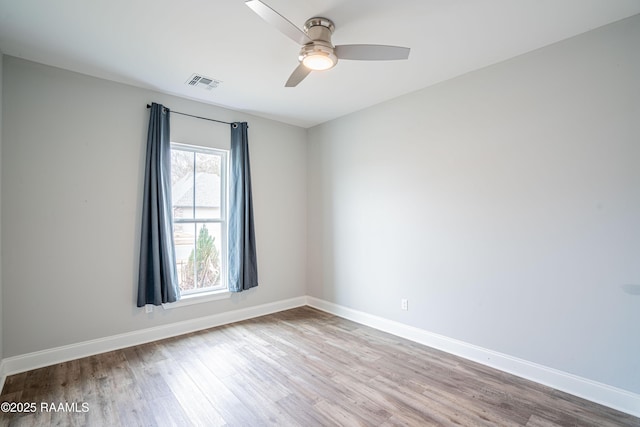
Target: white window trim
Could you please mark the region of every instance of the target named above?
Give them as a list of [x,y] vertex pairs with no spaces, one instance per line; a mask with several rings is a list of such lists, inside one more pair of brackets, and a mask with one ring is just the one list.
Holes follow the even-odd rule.
[[163,309],[168,310],[208,302],[221,300],[230,298],[232,293],[226,289],[217,289],[219,290],[206,291],[184,295],[177,302],[162,304]]
[[[228,188],[229,154],[228,150],[217,148],[196,146],[177,142],[170,142],[171,149],[175,149],[197,153],[209,154],[214,153],[221,153],[224,160],[222,167],[222,171],[225,176],[222,190],[221,207],[222,217],[218,220],[212,222],[223,223],[222,231],[223,235],[222,244],[222,253],[226,256],[227,250],[228,228],[227,208],[228,210]],[[227,266],[225,260],[222,266],[222,274],[224,285],[212,289],[210,288],[200,291],[192,291],[185,293],[181,292],[181,297],[179,301],[162,305],[164,309],[171,309],[201,303],[231,298],[231,293],[228,289],[227,272]]]

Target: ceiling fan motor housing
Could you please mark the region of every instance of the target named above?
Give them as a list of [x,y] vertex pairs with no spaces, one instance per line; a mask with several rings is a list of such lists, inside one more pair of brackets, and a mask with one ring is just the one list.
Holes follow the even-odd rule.
[[312,41],[302,46],[298,60],[303,63],[304,58],[313,55],[321,55],[326,56],[332,60],[333,66],[337,63],[338,59],[334,52],[334,47],[331,41],[331,37],[335,27],[332,21],[326,18],[319,17],[315,17],[306,21],[304,27],[304,31]]
[[307,20],[304,26],[304,30],[307,35],[313,40],[322,40],[326,41],[330,43],[332,34],[335,29],[335,25],[330,19],[321,17],[315,17]]

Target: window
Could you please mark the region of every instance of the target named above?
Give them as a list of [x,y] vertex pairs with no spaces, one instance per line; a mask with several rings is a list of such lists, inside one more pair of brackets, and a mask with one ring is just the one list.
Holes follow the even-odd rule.
[[179,286],[182,296],[227,288],[226,274],[227,204],[227,151],[173,143],[171,147],[172,201],[173,205],[174,227],[173,235],[176,252],[176,263]]

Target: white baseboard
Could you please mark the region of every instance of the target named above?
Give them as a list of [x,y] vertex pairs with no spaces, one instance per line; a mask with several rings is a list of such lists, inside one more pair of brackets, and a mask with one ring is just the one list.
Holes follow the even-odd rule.
[[307,296],[307,305],[349,320],[434,348],[456,355],[553,388],[576,396],[635,416],[640,418],[640,395],[558,370],[524,360],[430,332],[404,324],[342,306],[313,297]]
[[6,376],[80,358],[172,337],[197,331],[257,317],[297,307],[306,305],[306,297],[298,297],[290,299],[226,312],[204,317],[159,326],[78,343],[7,358],[0,361],[0,391],[3,387]]

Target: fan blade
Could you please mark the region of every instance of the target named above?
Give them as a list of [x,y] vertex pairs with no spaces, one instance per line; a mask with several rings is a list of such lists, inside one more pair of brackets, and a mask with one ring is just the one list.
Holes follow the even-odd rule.
[[302,63],[301,62],[293,72],[287,81],[284,87],[294,87],[298,85],[306,76],[310,74],[312,70],[306,67]]
[[339,59],[352,60],[401,60],[408,59],[410,48],[394,46],[362,44],[355,44],[353,45],[341,45],[335,46],[334,53]]
[[304,32],[284,17],[264,3],[259,0],[248,0],[244,3],[264,20],[276,28],[285,35],[294,41],[299,44],[306,44],[312,41]]

